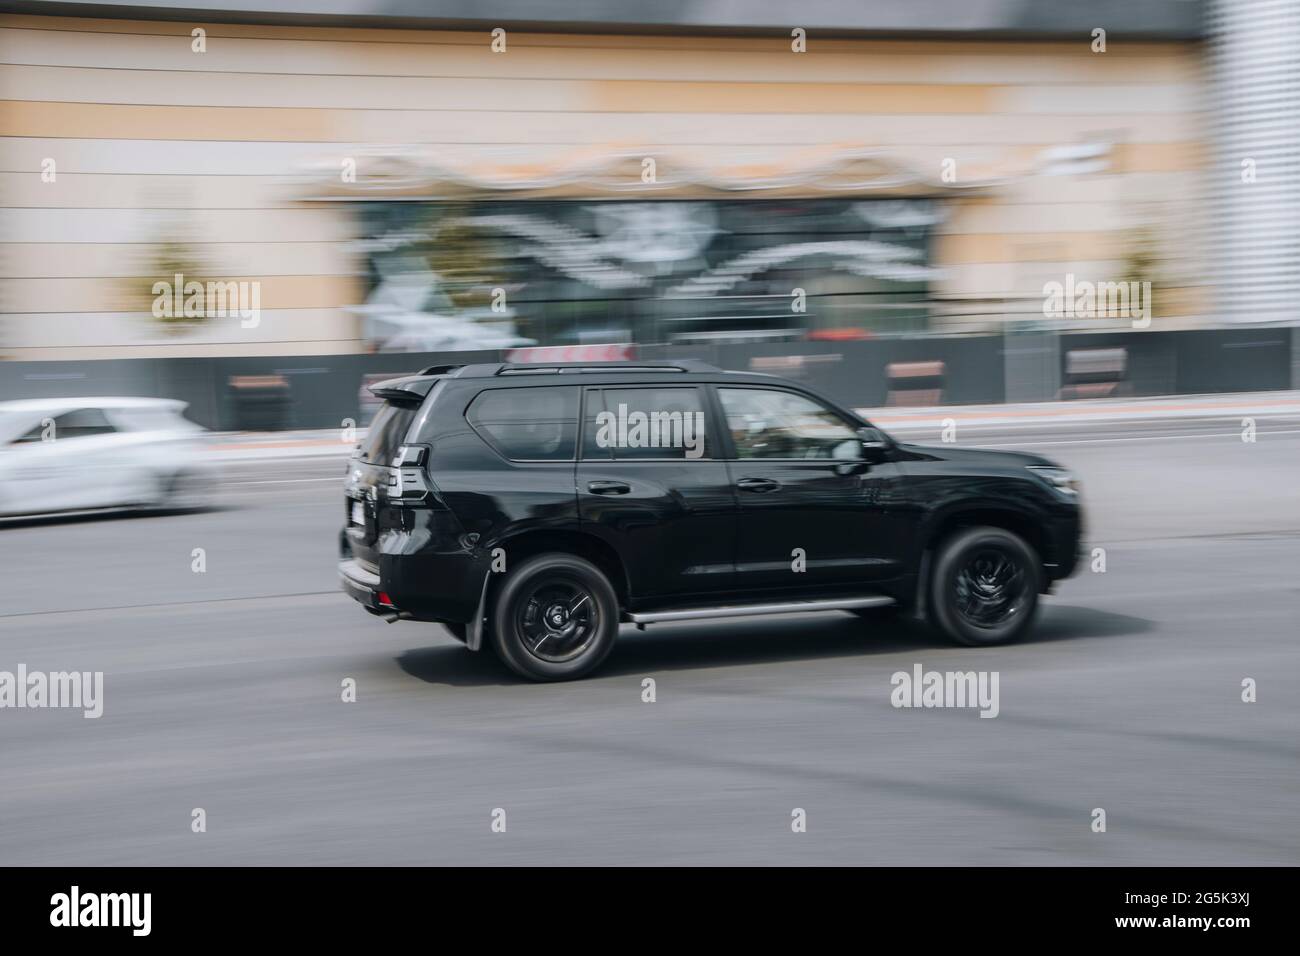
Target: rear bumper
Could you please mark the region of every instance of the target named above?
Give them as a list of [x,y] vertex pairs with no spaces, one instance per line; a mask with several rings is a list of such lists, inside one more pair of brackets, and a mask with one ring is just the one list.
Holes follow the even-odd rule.
[[338,568],[342,590],[372,613],[380,613],[385,608],[379,603],[380,585],[380,576],[363,567],[355,560],[346,560],[339,563]]
[[[415,524],[411,530],[384,527],[371,542],[354,536],[355,527],[340,530],[338,568],[343,590],[374,614],[397,615],[401,620],[465,623],[474,619],[492,558],[489,550],[467,548],[460,540],[459,524],[450,524],[449,513],[432,509],[404,508],[403,523]],[[378,600],[381,593],[387,599],[382,603]]]

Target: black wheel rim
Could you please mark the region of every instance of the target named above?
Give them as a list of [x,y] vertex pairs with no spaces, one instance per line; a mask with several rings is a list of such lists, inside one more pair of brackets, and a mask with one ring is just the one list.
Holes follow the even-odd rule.
[[578,657],[589,647],[598,631],[600,618],[594,596],[580,582],[567,578],[549,577],[534,584],[522,597],[516,617],[517,629],[525,650],[539,660],[550,663],[563,663]]
[[1028,602],[1028,575],[1021,559],[1013,553],[996,547],[982,547],[972,552],[959,568],[955,581],[955,608],[964,621],[978,628],[991,629],[1003,627],[1022,614]]

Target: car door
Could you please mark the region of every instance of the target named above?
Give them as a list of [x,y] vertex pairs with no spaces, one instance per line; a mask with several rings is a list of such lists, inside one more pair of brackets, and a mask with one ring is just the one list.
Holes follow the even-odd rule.
[[99,507],[120,503],[116,496],[120,477],[113,461],[116,431],[100,408],[82,408],[67,411],[39,422],[13,444],[14,462],[6,509],[13,512],[36,513]]
[[725,464],[716,456],[716,425],[704,386],[602,386],[584,389],[583,433],[576,482],[581,524],[610,544],[625,562],[632,598],[692,598],[733,587],[737,504]]
[[882,485],[898,476],[896,464],[867,462],[856,424],[814,398],[787,388],[719,385],[716,392],[730,438],[728,468],[738,497],[740,513],[736,560],[738,581],[743,589],[801,588],[871,581],[896,576],[902,567],[899,540],[882,507]]
[[3,472],[0,476],[0,511],[6,514],[28,514],[50,509],[43,500],[52,496],[57,500],[67,490],[55,488],[54,480],[58,477],[57,456],[61,451],[56,452],[53,446],[55,430],[54,418],[46,416],[35,420],[27,430],[9,441],[3,450]]

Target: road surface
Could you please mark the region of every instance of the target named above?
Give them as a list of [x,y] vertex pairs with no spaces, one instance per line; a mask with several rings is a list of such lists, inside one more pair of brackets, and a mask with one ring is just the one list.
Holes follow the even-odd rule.
[[[229,464],[223,509],[195,515],[22,522],[0,528],[4,599],[0,608],[0,669],[104,671],[104,716],[91,720],[72,710],[0,710],[0,865],[219,864],[1300,864],[1300,787],[1296,786],[1300,716],[1300,418],[1259,418],[1256,442],[1242,442],[1238,420],[1221,418],[958,428],[959,444],[1034,449],[1079,470],[1089,511],[1089,548],[1105,548],[1105,573],[1085,569],[1046,600],[1037,636],[1020,646],[959,649],[909,624],[867,626],[841,613],[627,628],[605,668],[583,682],[537,686],[517,681],[488,655],[468,652],[435,624],[383,624],[338,592],[334,568],[343,463],[326,457]],[[927,670],[988,670],[1000,673],[1000,711],[893,709],[890,676],[920,664]],[[938,440],[930,425],[900,429],[903,438]],[[1244,679],[1257,681],[1257,702],[1241,701]],[[642,679],[656,681],[656,702],[642,702]],[[1092,832],[1093,809],[1106,810],[1106,832]],[[806,811],[807,832],[792,832],[794,809]],[[341,700],[344,679],[356,680],[356,702]],[[206,832],[192,832],[194,809],[205,811]],[[491,829],[495,810],[505,811],[505,833]],[[192,570],[200,548],[207,570]]]

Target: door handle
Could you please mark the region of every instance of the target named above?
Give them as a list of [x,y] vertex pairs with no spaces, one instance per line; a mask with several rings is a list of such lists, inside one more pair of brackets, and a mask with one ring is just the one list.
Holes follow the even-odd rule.
[[602,480],[589,482],[587,487],[591,493],[599,495],[620,495],[629,493],[631,489],[629,484],[620,481]]
[[742,490],[757,493],[768,493],[778,491],[781,486],[779,481],[769,478],[742,478],[737,483],[737,487]]

